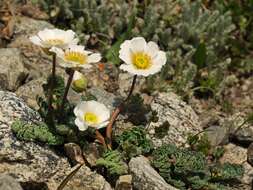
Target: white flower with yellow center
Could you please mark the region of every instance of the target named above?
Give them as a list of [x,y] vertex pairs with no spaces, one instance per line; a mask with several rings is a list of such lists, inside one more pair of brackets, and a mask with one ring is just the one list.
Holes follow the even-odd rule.
[[35,44],[42,47],[42,48],[49,49],[52,47],[57,47],[64,48],[69,45],[76,44],[78,43],[78,39],[76,38],[75,37],[75,32],[74,32],[71,30],[63,31],[65,30],[57,29],[50,29],[46,28],[45,30],[39,31],[37,35],[30,37],[30,40]]
[[166,55],[164,51],[161,51],[156,43],[151,41],[147,43],[143,37],[136,37],[132,39],[124,41],[121,45],[120,48],[119,55],[120,59],[124,61],[125,63],[120,66],[120,69],[127,71],[135,75],[139,75],[146,76],[154,74],[160,71],[162,67],[162,66],[166,64]]
[[75,123],[81,132],[87,129],[89,127],[87,126],[94,127],[97,129],[104,127],[109,123],[110,113],[109,109],[103,104],[93,100],[91,101],[84,101],[80,102],[75,108],[74,111],[75,117],[76,115]]
[[95,63],[100,61],[101,59],[101,55],[98,53],[93,53],[84,49],[86,47],[79,45],[70,45],[64,50],[61,49],[56,47],[52,47],[50,50],[52,52],[56,53],[57,57],[61,59],[60,63],[59,61],[60,66],[67,68],[90,68],[91,66],[90,62],[91,63]]

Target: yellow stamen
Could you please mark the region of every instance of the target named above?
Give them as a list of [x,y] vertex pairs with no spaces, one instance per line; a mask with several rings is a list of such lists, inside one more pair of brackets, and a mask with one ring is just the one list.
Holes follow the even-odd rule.
[[85,64],[87,61],[87,55],[84,54],[79,52],[69,51],[71,52],[66,52],[65,54],[65,58],[66,60],[76,62],[80,64]]
[[134,66],[138,69],[146,69],[150,68],[151,64],[152,66],[151,57],[145,53],[141,52],[136,52],[138,53],[134,53],[132,56],[132,61]]
[[95,116],[95,114],[91,112],[87,112],[86,114],[85,112],[84,119],[85,121],[90,124],[95,124],[99,122],[99,120],[97,116],[96,114]]
[[55,46],[64,44],[64,41],[60,39],[50,39],[46,40],[46,42],[53,46]]

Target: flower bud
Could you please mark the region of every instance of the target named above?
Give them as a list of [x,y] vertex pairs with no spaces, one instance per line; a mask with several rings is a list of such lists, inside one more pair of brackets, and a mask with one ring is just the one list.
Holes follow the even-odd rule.
[[78,93],[80,93],[84,91],[87,87],[87,82],[88,84],[87,78],[81,73],[77,71],[76,70],[73,77],[72,88],[72,89]]

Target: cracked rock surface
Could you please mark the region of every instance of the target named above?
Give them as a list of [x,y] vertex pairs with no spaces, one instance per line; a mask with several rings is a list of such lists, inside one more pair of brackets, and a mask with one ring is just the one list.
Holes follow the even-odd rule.
[[[147,128],[149,136],[153,142],[155,147],[159,147],[163,144],[174,143],[177,145],[181,145],[186,143],[187,137],[189,133],[194,134],[199,133],[202,129],[199,120],[198,116],[192,108],[183,101],[181,99],[179,96],[172,92],[168,92],[166,93],[160,93],[156,96],[151,104],[151,109],[157,112],[159,118],[157,122],[151,122]],[[161,127],[166,121],[169,126],[163,137],[157,137],[156,134],[157,128]]]

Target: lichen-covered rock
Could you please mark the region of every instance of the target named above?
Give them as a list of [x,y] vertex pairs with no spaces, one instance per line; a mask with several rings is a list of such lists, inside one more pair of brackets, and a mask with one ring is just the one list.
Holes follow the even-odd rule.
[[27,76],[27,70],[25,69],[22,56],[19,50],[15,48],[5,48],[0,50],[0,90],[6,90],[15,91],[21,84],[25,79]]
[[[0,158],[0,173],[8,174],[14,176],[18,181],[22,182],[37,181],[35,182],[48,183],[49,188],[51,183],[55,183],[53,179],[57,178],[61,178],[61,179],[65,176],[65,172],[70,169],[67,159],[58,156],[55,152],[51,150],[46,146],[41,146],[37,144],[32,142],[28,142],[18,141],[13,134],[11,130],[11,125],[16,119],[20,119],[31,123],[34,122],[40,121],[41,119],[38,113],[29,108],[23,101],[16,97],[15,93],[0,91]],[[49,183],[50,179],[52,181]]]
[[94,172],[93,172],[87,167],[83,165],[68,183],[65,187],[64,190],[111,190],[111,187],[109,183],[105,181],[104,177]]
[[227,144],[229,145],[224,146],[225,152],[223,156],[221,157],[220,162],[223,163],[228,162],[234,164],[241,164],[247,160],[247,149],[235,145],[230,143],[231,144]]
[[148,159],[142,156],[138,156],[140,157],[133,158],[130,160],[129,165],[129,170],[133,177],[133,185],[134,189],[143,190],[177,190],[177,188],[175,188],[165,182],[165,181],[150,165]]
[[[155,147],[159,147],[163,144],[173,143],[177,145],[181,145],[186,143],[186,140],[189,133],[195,134],[201,131],[202,129],[199,122],[199,118],[191,107],[181,100],[179,96],[172,92],[165,93],[159,93],[154,99],[151,104],[151,108],[158,113],[157,118],[158,116],[158,122],[152,122],[147,126],[148,134],[153,142]],[[157,134],[157,132],[162,133],[164,134]]]
[[22,188],[18,182],[12,177],[8,175],[2,174],[0,176],[0,190],[22,190]]

